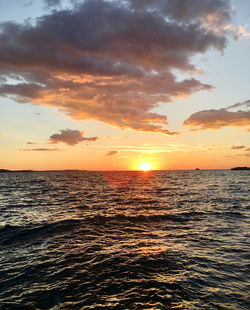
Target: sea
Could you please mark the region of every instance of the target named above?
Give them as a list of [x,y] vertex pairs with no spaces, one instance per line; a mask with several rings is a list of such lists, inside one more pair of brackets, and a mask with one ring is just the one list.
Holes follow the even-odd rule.
[[0,309],[151,309],[227,309],[233,310],[250,309],[249,291],[250,250],[250,171],[209,170],[197,171],[127,171],[105,172],[83,171],[20,172],[0,173]]

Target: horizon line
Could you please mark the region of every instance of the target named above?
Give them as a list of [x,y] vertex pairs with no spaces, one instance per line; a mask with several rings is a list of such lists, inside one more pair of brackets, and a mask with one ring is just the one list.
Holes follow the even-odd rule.
[[1,173],[7,172],[5,173],[12,172],[65,172],[69,171],[81,172],[85,171],[92,172],[137,172],[143,172],[145,173],[153,171],[200,171],[219,170],[231,170],[234,168],[249,168],[250,170],[250,167],[245,167],[239,166],[241,167],[223,168],[202,168],[182,169],[151,169],[146,171],[137,169],[123,170],[101,170],[81,169],[45,169],[41,170],[25,169],[19,169],[15,170],[2,168],[0,170]]

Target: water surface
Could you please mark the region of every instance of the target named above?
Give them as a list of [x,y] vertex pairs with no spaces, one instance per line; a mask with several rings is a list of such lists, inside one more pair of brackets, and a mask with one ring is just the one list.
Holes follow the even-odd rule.
[[249,245],[250,171],[221,171],[168,171],[146,172],[46,172],[4,173],[0,175],[0,309],[238,309],[249,309]]

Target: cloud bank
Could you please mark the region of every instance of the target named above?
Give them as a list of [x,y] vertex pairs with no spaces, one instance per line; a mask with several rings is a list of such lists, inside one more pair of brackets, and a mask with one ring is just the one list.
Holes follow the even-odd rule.
[[[153,111],[160,102],[170,102],[172,97],[192,94],[199,91],[212,89],[211,85],[205,84],[194,78],[190,78],[178,81],[172,71],[177,69],[187,73],[193,73],[197,70],[191,60],[194,55],[205,52],[211,48],[221,51],[226,47],[228,33],[226,25],[231,22],[231,6],[229,0],[126,0],[122,1],[86,0],[84,1],[74,1],[71,8],[55,10],[37,19],[35,25],[27,22],[20,24],[10,21],[0,22],[0,95],[10,97],[20,102],[56,107],[75,119],[92,119],[104,122],[118,127],[147,132],[158,132],[169,135],[177,134],[167,129],[168,120],[166,116]],[[47,6],[59,5],[61,1],[52,0],[45,0]],[[18,82],[12,85],[8,78],[14,79]]]
[[60,133],[58,134],[54,134],[50,136],[49,144],[56,144],[61,142],[71,146],[73,146],[79,143],[84,141],[88,142],[95,141],[99,138],[95,137],[92,137],[88,138],[83,136],[83,132],[81,132],[77,130],[65,129],[67,130],[60,130]]
[[[228,108],[217,109],[219,110],[213,109],[200,111],[193,114],[186,120],[183,122],[184,126],[188,126],[192,127],[192,131],[193,130],[220,129],[224,127],[241,127],[250,126],[250,99],[241,103],[237,103],[234,105],[226,107]],[[237,108],[241,108],[236,111],[233,110]]]

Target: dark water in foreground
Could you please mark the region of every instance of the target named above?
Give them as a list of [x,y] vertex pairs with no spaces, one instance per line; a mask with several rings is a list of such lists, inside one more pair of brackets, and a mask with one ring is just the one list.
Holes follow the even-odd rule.
[[249,247],[250,171],[160,171],[158,172],[112,172],[108,173],[92,172],[52,172],[0,174],[0,309],[249,309]]

